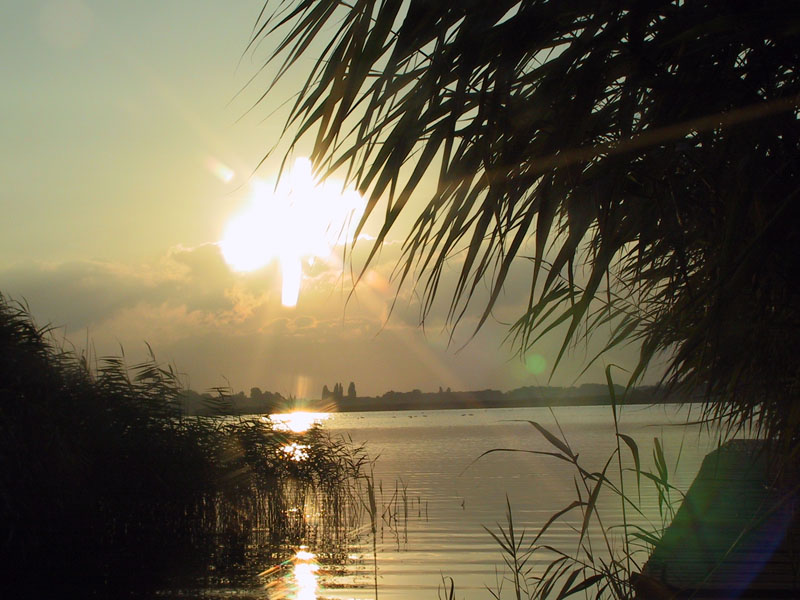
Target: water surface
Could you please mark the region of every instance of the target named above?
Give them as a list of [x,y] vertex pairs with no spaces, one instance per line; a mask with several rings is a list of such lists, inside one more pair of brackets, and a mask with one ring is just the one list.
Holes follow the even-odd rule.
[[[443,578],[453,578],[458,597],[468,600],[492,598],[486,587],[497,590],[503,579],[504,567],[500,548],[483,527],[498,531],[496,523],[505,524],[507,502],[511,505],[515,529],[529,538],[557,511],[576,499],[574,467],[553,457],[515,452],[482,453],[498,448],[549,451],[555,450],[527,421],[536,421],[567,440],[586,470],[600,470],[617,447],[611,407],[565,407],[552,410],[542,408],[351,413],[335,414],[324,425],[332,434],[350,436],[355,443],[364,443],[375,461],[376,501],[380,514],[377,547],[378,598],[389,599],[436,598],[443,589]],[[671,407],[627,407],[622,414],[620,429],[639,443],[643,468],[653,470],[653,437],[662,440],[670,470],[670,481],[680,489],[687,490],[706,453],[716,445],[716,439],[698,425],[686,426],[691,409]],[[314,591],[307,598],[375,599],[372,545],[367,531],[362,545],[354,548],[344,569],[319,567]],[[636,498],[644,516],[628,511],[628,521],[650,529],[660,525],[658,496],[653,486],[642,483],[640,502],[633,472],[626,474],[627,493]],[[553,526],[543,540],[568,552],[576,548],[581,517],[578,513]],[[611,492],[601,492],[597,510],[606,527],[622,523],[622,504]],[[540,570],[553,557],[543,551],[533,558],[532,567]],[[634,466],[628,448],[622,445],[625,466]],[[589,532],[599,544],[599,532],[596,525]]]

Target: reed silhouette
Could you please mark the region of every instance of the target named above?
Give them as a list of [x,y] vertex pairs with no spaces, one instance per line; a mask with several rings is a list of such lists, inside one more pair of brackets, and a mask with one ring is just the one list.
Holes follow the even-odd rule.
[[[420,292],[423,324],[442,294],[449,300],[448,322],[455,327],[475,304],[478,328],[491,318],[508,280],[526,272],[530,282],[509,337],[523,356],[554,328],[564,336],[554,364],[587,335],[600,334],[603,352],[632,341],[641,347],[639,364],[629,378],[634,383],[656,357],[667,360],[666,389],[705,399],[708,415],[735,430],[753,421],[763,435],[784,441],[783,456],[791,455],[797,443],[800,300],[797,236],[800,183],[800,10],[791,0],[605,1],[475,0],[453,3],[306,0],[266,3],[253,32],[250,48],[275,47],[266,62],[276,78],[263,97],[274,98],[276,81],[291,73],[294,90],[286,131],[292,145],[313,140],[312,160],[320,174],[345,172],[369,202],[353,241],[375,212],[381,226],[364,271],[399,223],[410,223],[395,274],[398,286],[408,283]],[[455,284],[445,273],[455,265]]]
[[[49,328],[37,328],[25,307],[0,297],[0,554],[5,573],[0,583],[3,597],[87,597],[116,598],[205,581],[208,586],[237,577],[254,579],[257,572],[288,545],[319,537],[320,551],[334,554],[345,538],[355,481],[366,458],[362,450],[315,429],[303,436],[275,430],[268,421],[228,418],[183,417],[179,411],[183,389],[173,368],[160,366],[155,358],[127,367],[124,357],[108,357],[92,362],[57,343]],[[304,517],[308,505],[325,506],[324,517],[311,521]],[[284,448],[302,442],[304,460],[297,460]]]

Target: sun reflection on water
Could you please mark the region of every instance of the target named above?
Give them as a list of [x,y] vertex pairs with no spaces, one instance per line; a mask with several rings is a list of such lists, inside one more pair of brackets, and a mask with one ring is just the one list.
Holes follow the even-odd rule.
[[309,456],[307,450],[309,446],[305,444],[299,444],[294,442],[289,444],[284,445],[280,450],[283,454],[287,455],[289,459],[298,462],[307,460]]
[[260,573],[260,576],[268,576],[282,572],[291,564],[291,572],[279,577],[266,585],[266,589],[269,590],[269,597],[278,600],[317,600],[318,574],[320,567],[315,554],[307,550],[307,546],[300,546],[293,557]]
[[319,570],[319,565],[316,561],[316,555],[301,547],[295,555],[294,562],[293,575],[296,591],[295,600],[316,600],[317,596],[318,579],[317,574]]
[[296,411],[296,412],[281,414],[272,414],[268,417],[276,430],[283,431],[289,431],[295,433],[302,433],[308,430],[313,426],[322,422],[330,417],[329,413],[314,412]]
[[[307,546],[300,546],[291,558],[259,574],[273,580],[266,584],[270,598],[285,600],[317,600],[318,578],[320,567],[316,554],[309,551]],[[320,412],[297,411],[289,413],[272,414],[261,418],[270,422],[275,430],[297,434],[301,434],[330,417],[330,413]],[[293,442],[291,437],[275,451],[285,459],[299,462],[309,460],[310,445],[302,442],[302,437],[297,436]],[[310,519],[319,519],[322,513],[312,510],[307,513],[308,506],[288,508],[286,512],[296,518],[306,521]]]

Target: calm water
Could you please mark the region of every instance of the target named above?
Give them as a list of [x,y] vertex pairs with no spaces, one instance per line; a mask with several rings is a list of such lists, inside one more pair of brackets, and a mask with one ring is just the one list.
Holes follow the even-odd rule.
[[[484,452],[498,448],[553,451],[553,447],[530,425],[513,420],[534,420],[557,433],[556,423],[550,409],[526,409],[462,410],[336,414],[324,424],[327,430],[366,443],[370,456],[378,456],[375,466],[378,510],[382,512],[377,543],[378,594],[381,599],[437,598],[445,576],[454,579],[458,598],[470,600],[492,598],[486,587],[496,590],[504,569],[500,548],[483,527],[497,531],[497,522],[505,523],[506,497],[511,504],[516,531],[536,532],[552,514],[575,500],[574,467],[555,458],[523,453],[500,452],[477,458]],[[690,410],[671,407],[626,408],[621,420],[621,431],[633,437],[640,446],[643,468],[653,470],[653,437],[662,438],[672,483],[682,490],[687,490],[705,455],[717,442],[697,426],[684,426]],[[580,454],[582,466],[591,471],[600,470],[616,447],[610,407],[573,407],[557,409],[553,412],[573,450]],[[372,545],[368,535],[363,546],[354,548],[345,571],[319,566],[313,585],[293,594],[297,599],[375,599]],[[574,517],[550,528],[546,542],[568,551],[576,548],[580,516],[576,511]],[[640,507],[645,516],[628,514],[630,521],[651,528],[660,524],[657,496],[653,486],[643,483]],[[609,492],[601,494],[598,511],[606,526],[622,522],[620,501]],[[553,557],[543,554],[534,560],[534,568],[539,568]],[[626,478],[627,490],[636,495],[635,476]],[[634,466],[625,445],[622,452],[629,466]],[[512,592],[506,582],[505,593]]]

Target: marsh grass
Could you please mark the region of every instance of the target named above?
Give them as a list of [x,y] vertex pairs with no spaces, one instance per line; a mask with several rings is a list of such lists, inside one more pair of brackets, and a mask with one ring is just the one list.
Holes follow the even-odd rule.
[[199,580],[223,583],[252,572],[254,566],[311,539],[333,558],[340,552],[346,529],[361,518],[352,511],[357,480],[367,458],[362,449],[315,429],[302,437],[307,458],[294,461],[282,448],[300,438],[277,430],[262,420],[187,418],[180,414],[182,387],[174,369],[159,364],[151,352],[149,360],[129,366],[123,355],[91,361],[58,343],[50,329],[36,327],[25,306],[9,302],[0,294],[0,553],[7,575],[0,584],[1,597],[117,597],[183,585]]

